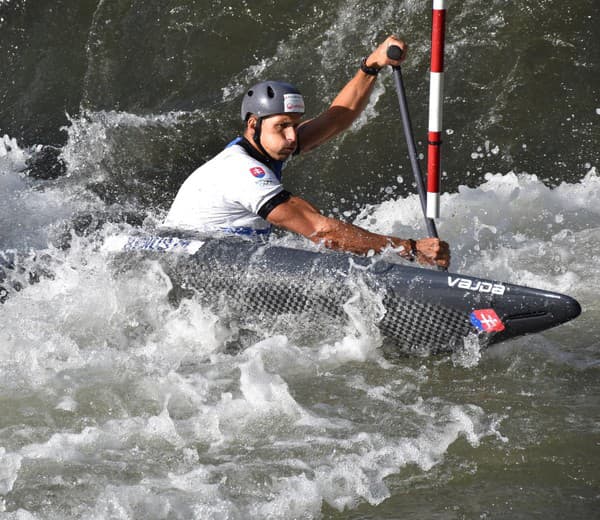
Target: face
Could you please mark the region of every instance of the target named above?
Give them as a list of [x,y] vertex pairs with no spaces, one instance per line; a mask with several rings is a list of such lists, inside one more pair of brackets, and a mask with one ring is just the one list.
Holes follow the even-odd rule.
[[[263,119],[261,127],[261,143],[264,148],[271,157],[277,160],[285,160],[296,150],[297,144],[297,128],[303,115],[294,113],[270,116]],[[249,122],[249,129],[253,137],[256,119],[252,117]]]

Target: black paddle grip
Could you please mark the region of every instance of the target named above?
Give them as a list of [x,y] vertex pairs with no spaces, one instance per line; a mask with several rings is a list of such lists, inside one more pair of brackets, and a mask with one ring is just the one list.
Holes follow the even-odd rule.
[[387,57],[393,60],[399,60],[402,58],[403,52],[401,48],[399,46],[395,45],[390,45],[387,50]]

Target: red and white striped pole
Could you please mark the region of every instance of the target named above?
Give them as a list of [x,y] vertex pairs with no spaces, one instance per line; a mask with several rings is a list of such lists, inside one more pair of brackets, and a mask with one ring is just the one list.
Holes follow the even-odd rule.
[[440,212],[440,182],[441,164],[440,160],[441,144],[442,122],[443,85],[444,77],[444,46],[445,32],[446,0],[433,0],[431,59],[428,139],[427,191],[426,218],[439,218]]

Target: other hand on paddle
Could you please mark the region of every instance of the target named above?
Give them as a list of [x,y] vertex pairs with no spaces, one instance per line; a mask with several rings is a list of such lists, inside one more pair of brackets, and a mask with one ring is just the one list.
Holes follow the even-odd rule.
[[448,243],[437,238],[425,238],[417,240],[409,239],[408,240],[389,237],[392,239],[392,244],[396,247],[401,246],[401,250],[399,251],[399,255],[406,259],[416,260],[420,263],[426,265],[435,265],[444,269],[449,268],[451,256]]
[[448,243],[437,238],[426,238],[415,241],[415,254],[417,261],[423,264],[436,265],[445,269],[449,268],[451,256]]
[[[365,60],[365,65],[371,68],[380,69],[388,65],[393,66],[399,66],[404,60],[406,56],[408,45],[396,36],[390,36],[373,51]],[[393,59],[389,57],[388,49],[393,46],[399,47],[402,51],[399,59]]]

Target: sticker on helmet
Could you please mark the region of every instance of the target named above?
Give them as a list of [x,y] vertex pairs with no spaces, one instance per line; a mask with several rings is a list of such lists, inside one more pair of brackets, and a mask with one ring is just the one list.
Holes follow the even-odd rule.
[[284,112],[293,112],[304,113],[305,109],[304,101],[302,95],[297,93],[287,93],[283,95],[284,99]]
[[500,332],[504,330],[505,326],[497,314],[494,309],[481,309],[471,312],[470,319],[471,323],[479,330],[486,332]]
[[252,175],[257,178],[263,178],[266,174],[265,170],[261,167],[259,166],[255,166],[257,167],[253,167],[249,170]]

